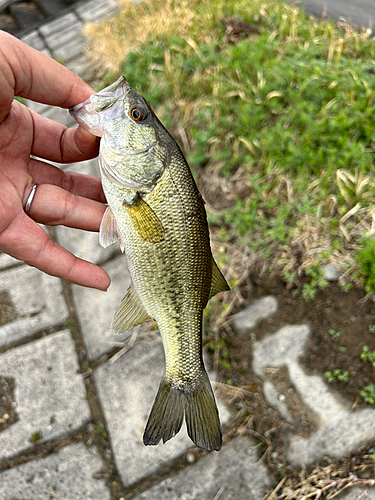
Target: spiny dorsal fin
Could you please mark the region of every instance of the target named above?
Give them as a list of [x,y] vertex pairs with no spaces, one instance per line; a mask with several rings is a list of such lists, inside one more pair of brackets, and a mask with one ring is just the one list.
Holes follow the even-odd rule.
[[138,295],[131,285],[128,289],[126,294],[121,303],[121,304],[114,317],[111,324],[111,331],[115,334],[119,334],[125,332],[146,321],[152,319],[148,314],[143,305]]
[[140,197],[133,205],[125,204],[128,213],[131,221],[138,234],[145,240],[151,243],[158,243],[164,240],[164,230],[162,225],[158,218],[149,205]]
[[105,248],[116,242],[118,238],[120,242],[121,251],[124,252],[124,245],[118,230],[117,224],[112,211],[108,205],[102,219],[99,231],[99,243]]
[[228,291],[231,289],[230,288],[224,277],[218,267],[214,259],[212,257],[212,276],[210,293],[209,298],[210,299],[218,293],[224,291]]

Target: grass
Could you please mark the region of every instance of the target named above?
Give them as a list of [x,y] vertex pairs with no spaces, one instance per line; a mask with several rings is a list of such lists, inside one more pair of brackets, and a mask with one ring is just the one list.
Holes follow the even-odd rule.
[[[359,266],[354,256],[360,246],[359,239],[370,232],[374,217],[371,201],[375,194],[373,181],[375,141],[373,129],[374,99],[375,48],[367,33],[359,33],[346,26],[337,28],[331,23],[310,18],[295,7],[275,1],[226,1],[218,0],[167,2],[152,0],[135,4],[126,2],[122,13],[98,25],[89,25],[85,30],[90,39],[91,53],[107,71],[101,87],[123,73],[134,88],[144,95],[182,146],[208,204],[209,223],[220,228],[221,237],[249,248],[262,260],[285,276],[299,276],[304,271],[310,274],[327,262],[333,262],[344,272],[343,286],[351,279],[364,280],[353,271]],[[228,42],[228,20],[239,19],[254,26],[249,36],[239,37],[238,43]],[[313,279],[313,285],[303,291],[305,298],[312,298],[319,282]]]
[[[250,250],[267,266],[297,283],[302,273],[310,273],[312,284],[303,290],[304,297],[312,299],[318,287],[327,285],[317,273],[324,263],[333,262],[343,273],[342,284],[365,281],[364,273],[355,273],[359,265],[354,256],[361,247],[360,237],[370,234],[375,218],[372,203],[375,193],[373,178],[375,143],[373,127],[375,82],[375,47],[367,32],[356,32],[348,26],[336,27],[331,23],[309,17],[296,7],[273,0],[256,0],[250,3],[244,0],[165,1],[151,0],[134,4],[126,1],[120,14],[97,25],[88,25],[85,30],[90,42],[90,54],[106,71],[100,86],[108,84],[122,72],[135,89],[143,94],[183,148],[208,205],[209,221],[223,238]],[[233,19],[244,21],[251,28],[248,34],[233,38]]]

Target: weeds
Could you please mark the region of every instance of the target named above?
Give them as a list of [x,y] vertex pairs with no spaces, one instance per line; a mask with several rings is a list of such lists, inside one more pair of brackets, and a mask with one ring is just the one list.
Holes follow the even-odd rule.
[[325,376],[330,384],[331,383],[338,381],[344,382],[348,382],[349,380],[349,373],[348,371],[344,371],[344,372],[340,369],[336,369],[332,371],[334,372],[328,371],[325,372]]
[[356,259],[359,264],[359,270],[364,280],[364,286],[367,293],[375,293],[375,238],[365,238],[363,246],[356,254]]
[[341,338],[342,334],[342,333],[333,329],[329,329],[328,332],[328,333],[334,341],[335,340],[339,340]]
[[375,384],[371,384],[366,387],[365,388],[364,390],[360,391],[360,396],[364,399],[366,403],[371,404],[375,404]]
[[374,368],[375,366],[375,350],[373,351],[370,350],[368,346],[364,345],[366,346],[363,346],[362,352],[360,356],[363,361],[366,362],[370,362]]
[[[354,268],[355,240],[370,230],[373,224],[372,203],[375,193],[370,177],[374,170],[373,153],[375,149],[373,126],[375,84],[373,80],[375,49],[366,32],[359,33],[344,25],[338,28],[329,22],[308,18],[301,10],[274,0],[237,1],[209,0],[199,1],[150,0],[134,4],[126,2],[122,13],[98,25],[89,25],[86,29],[90,42],[91,54],[108,72],[102,85],[114,80],[119,73],[124,73],[133,87],[144,95],[182,146],[195,173],[208,206],[209,222],[224,229],[227,237],[255,252],[258,257],[283,275],[307,273],[311,279],[302,292],[306,298],[313,298],[318,289],[327,285],[314,269],[329,261]],[[235,41],[229,28],[235,20],[244,27]],[[344,285],[356,277],[350,271]]]

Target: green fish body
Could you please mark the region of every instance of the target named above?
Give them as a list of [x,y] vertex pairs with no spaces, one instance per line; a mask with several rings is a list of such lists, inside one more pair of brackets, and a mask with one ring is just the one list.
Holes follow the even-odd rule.
[[162,125],[142,97],[130,88],[125,78],[121,77],[118,81],[71,110],[75,119],[91,132],[102,137],[99,158],[103,188],[109,203],[100,228],[100,242],[105,247],[120,238],[122,250],[126,252],[132,282],[110,326],[115,333],[125,332],[146,320],[155,319],[163,341],[166,368],[143,437],[145,445],[157,445],[162,438],[164,443],[179,432],[185,416],[189,436],[195,444],[207,450],[220,450],[222,439],[218,412],[209,380],[202,360],[202,321],[203,311],[209,299],[217,293],[230,289],[212,257],[204,202],[197,188],[185,158],[174,140]]

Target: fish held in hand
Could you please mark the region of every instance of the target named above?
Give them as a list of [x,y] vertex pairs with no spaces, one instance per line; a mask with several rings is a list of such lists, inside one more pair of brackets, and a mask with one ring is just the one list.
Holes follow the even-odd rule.
[[111,327],[113,332],[122,333],[147,320],[154,319],[157,323],[162,338],[165,355],[165,371],[145,429],[143,440],[146,445],[157,445],[161,439],[165,442],[178,433],[185,417],[189,436],[196,445],[207,450],[221,449],[222,437],[218,412],[212,389],[202,360],[202,321],[203,311],[209,299],[219,292],[229,290],[228,285],[212,257],[204,201],[199,193],[187,163],[177,144],[160,122],[142,96],[131,89],[125,78],[121,79],[69,110],[77,122],[93,134],[101,137],[99,161],[103,187],[108,203],[100,228],[100,243],[105,247],[118,239],[127,256],[132,283],[113,319]]

